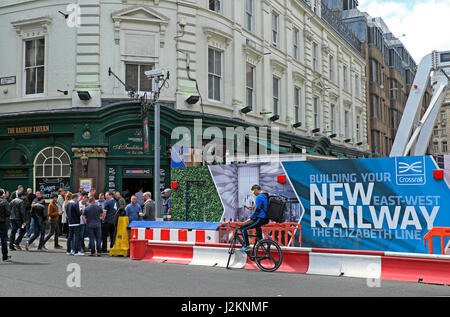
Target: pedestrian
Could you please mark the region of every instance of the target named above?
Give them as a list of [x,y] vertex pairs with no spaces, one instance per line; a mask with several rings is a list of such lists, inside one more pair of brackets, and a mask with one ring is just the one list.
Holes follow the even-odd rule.
[[95,202],[96,190],[95,188],[91,188],[89,191],[88,198],[88,204],[90,204],[89,202],[91,197],[94,197],[94,200]]
[[143,189],[141,186],[138,191],[138,192],[135,193],[135,195],[137,198],[137,202],[141,207],[142,208],[144,204],[145,201],[143,195],[144,195],[143,190]]
[[115,191],[114,193],[114,197],[116,200],[118,204],[118,208],[117,212],[118,216],[124,216],[125,214],[126,201],[121,195],[119,191]]
[[142,219],[142,215],[143,215],[141,206],[137,203],[137,198],[134,194],[131,198],[131,203],[126,206],[125,210],[125,214],[129,219],[129,223],[131,223],[133,221],[138,221]]
[[59,188],[58,191],[58,196],[56,204],[58,208],[59,215],[58,219],[59,235],[62,235],[64,232],[64,223],[67,221],[63,221],[63,214],[65,190],[63,188]]
[[26,250],[29,251],[29,247],[31,246],[35,239],[40,238],[37,250],[47,250],[44,245],[45,233],[47,223],[48,219],[48,214],[47,209],[45,205],[45,198],[41,196],[39,199],[39,201],[32,206],[31,217],[34,218],[34,233],[26,243],[25,246]]
[[84,256],[84,253],[81,252],[79,248],[80,246],[79,240],[80,234],[80,227],[81,213],[79,208],[78,199],[78,194],[73,194],[71,200],[66,204],[65,208],[67,216],[68,223],[69,229],[69,233],[67,241],[67,254],[70,255]]
[[99,199],[97,201],[96,199],[96,204],[102,208],[103,211],[104,209],[105,197],[104,193],[100,193],[99,195]]
[[[10,202],[11,213],[10,217],[11,223],[11,230],[10,235],[9,246],[10,250],[22,250],[20,246],[20,242],[21,242],[26,233],[26,214],[24,201],[25,194],[22,192],[16,195],[18,196]],[[19,230],[19,234],[16,240],[16,234]]]
[[35,196],[36,196],[32,202],[33,203],[37,203],[39,202],[41,197],[42,197],[42,195],[40,191],[36,191]]
[[[86,252],[85,244],[84,242],[84,238],[87,238],[87,232],[85,223],[82,221],[80,221],[80,240],[79,238],[80,248],[78,248],[84,252]],[[84,210],[88,205],[89,198],[88,197],[88,193],[84,192],[79,201],[79,206],[81,214],[83,214]]]
[[163,193],[165,198],[163,205],[163,220],[166,221],[170,221],[171,217],[171,210],[172,212],[171,203],[171,190],[169,189],[165,189]]
[[127,205],[126,202],[126,201],[121,195],[119,191],[115,191],[114,193],[118,208],[117,212],[114,218],[114,227],[116,230],[118,223],[119,216],[120,217],[122,217],[126,215],[125,209]]
[[64,197],[63,212],[62,216],[63,220],[62,219],[63,225],[63,229],[66,233],[66,237],[68,237],[69,230],[68,225],[68,219],[66,211],[66,206],[72,199],[72,192],[69,191],[65,193]]
[[9,218],[11,213],[10,212],[10,206],[8,202],[5,198],[5,191],[2,189],[0,189],[0,238],[1,242],[2,260],[4,262],[8,262],[10,261],[10,257],[8,255],[8,247],[7,242],[8,238],[7,233],[7,221]]
[[106,192],[105,195],[106,200],[104,205],[104,209],[106,213],[102,226],[102,252],[107,253],[107,241],[108,235],[110,238],[110,248],[112,248],[114,244],[115,226],[114,227],[115,221],[115,216],[118,209],[118,205],[111,192]]
[[101,256],[102,251],[101,248],[102,239],[101,226],[101,221],[105,216],[103,209],[95,203],[95,197],[89,197],[89,206],[84,209],[83,216],[83,220],[86,224],[90,241],[89,246],[91,252],[90,256]]
[[27,223],[26,227],[27,233],[24,238],[30,238],[30,237],[34,230],[34,220],[31,216],[31,208],[33,204],[33,202],[36,197],[35,193],[34,195],[31,188],[27,188],[27,193],[25,199],[24,198],[26,212],[27,218]]
[[143,220],[148,221],[154,221],[156,220],[155,215],[155,203],[151,198],[151,194],[150,192],[146,192],[143,196],[145,203],[144,201],[143,212]]
[[11,201],[18,197],[18,194],[23,192],[24,191],[24,187],[22,185],[18,185],[17,190],[12,193],[10,199]]
[[60,249],[63,247],[58,244],[58,240],[60,231],[59,223],[59,219],[63,212],[59,210],[58,201],[59,196],[57,194],[53,194],[52,196],[52,200],[49,205],[48,208],[48,213],[50,228],[50,230],[47,236],[44,240],[43,247],[45,247],[45,245],[50,238],[54,235],[54,248],[56,249]]

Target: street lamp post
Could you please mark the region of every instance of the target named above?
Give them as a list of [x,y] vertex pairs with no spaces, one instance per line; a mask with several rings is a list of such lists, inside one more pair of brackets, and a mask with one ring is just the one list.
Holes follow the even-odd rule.
[[[139,96],[134,88],[127,85],[109,68],[108,73],[109,76],[113,75],[122,85],[124,85],[129,94],[130,98],[140,100],[141,106],[141,114],[143,121],[144,147],[144,154],[150,154],[149,143],[149,131],[148,127],[149,121],[148,119],[150,110],[153,105],[154,109],[154,187],[155,209],[158,213],[161,207],[160,200],[160,152],[161,148],[160,141],[160,110],[159,97],[161,89],[166,83],[170,76],[168,71],[165,75],[164,70],[160,69],[151,70],[144,73],[148,79],[152,81],[152,91],[148,100],[146,92],[143,96]],[[158,84],[162,81],[161,85]]]

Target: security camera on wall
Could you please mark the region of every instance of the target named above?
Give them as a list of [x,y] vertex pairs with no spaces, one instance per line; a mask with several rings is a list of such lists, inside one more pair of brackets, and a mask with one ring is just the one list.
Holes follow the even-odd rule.
[[162,69],[156,69],[154,70],[146,71],[145,74],[148,79],[159,78],[163,78],[165,75],[165,71]]

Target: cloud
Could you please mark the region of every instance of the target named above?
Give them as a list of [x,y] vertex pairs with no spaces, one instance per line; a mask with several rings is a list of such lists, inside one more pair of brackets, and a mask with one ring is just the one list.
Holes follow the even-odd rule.
[[[366,12],[373,17],[381,17],[395,36],[398,36],[417,63],[426,55],[430,53],[434,50],[443,51],[450,50],[450,37],[448,33],[450,30],[450,0],[406,0],[401,1],[371,0],[359,0],[359,9]],[[400,37],[403,34],[407,36]]]

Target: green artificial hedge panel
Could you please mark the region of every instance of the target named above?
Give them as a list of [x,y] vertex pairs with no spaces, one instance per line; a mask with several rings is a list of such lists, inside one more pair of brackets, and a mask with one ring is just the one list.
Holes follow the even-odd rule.
[[[200,222],[206,220],[206,222],[220,222],[223,212],[223,207],[212,178],[209,171],[208,167],[188,167],[186,168],[173,168],[171,171],[171,182],[178,182],[178,188],[172,190],[171,198],[172,206],[172,221],[186,221],[186,188],[187,190],[187,221]],[[199,181],[204,183],[199,183]]]

